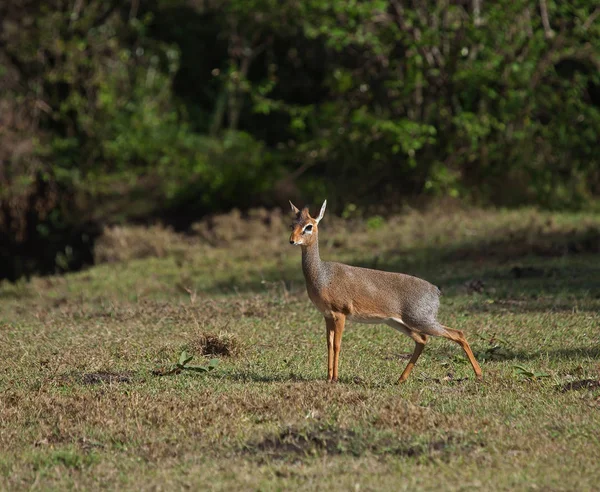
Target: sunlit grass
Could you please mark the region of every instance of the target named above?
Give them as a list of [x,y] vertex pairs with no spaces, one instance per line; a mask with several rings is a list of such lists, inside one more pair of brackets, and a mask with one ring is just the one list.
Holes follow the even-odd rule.
[[[159,257],[111,251],[108,243],[103,255],[124,255],[127,261],[103,264],[75,274],[0,286],[0,489],[96,488],[313,489],[327,486],[334,489],[391,490],[483,488],[487,490],[540,489],[567,490],[596,488],[600,475],[600,309],[599,218],[591,215],[547,214],[528,210],[507,212],[473,211],[410,213],[383,223],[346,222],[326,217],[321,232],[321,255],[326,258],[420,275],[443,288],[440,320],[465,332],[482,367],[485,381],[476,383],[470,367],[457,346],[441,339],[431,340],[407,383],[395,386],[413,342],[385,326],[348,325],[343,339],[339,385],[326,384],[325,323],[307,299],[301,274],[299,252],[288,245],[284,221],[272,225],[223,222],[226,227],[238,227],[235,235],[219,230],[186,239],[163,231],[157,236]],[[194,356],[192,364],[202,365],[217,356],[219,365],[210,372],[181,371],[159,377],[154,370],[175,364],[183,350]]]

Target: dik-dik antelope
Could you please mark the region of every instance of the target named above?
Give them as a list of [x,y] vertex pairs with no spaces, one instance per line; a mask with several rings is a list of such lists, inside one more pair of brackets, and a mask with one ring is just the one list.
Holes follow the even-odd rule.
[[292,226],[290,244],[302,246],[302,266],[309,298],[325,318],[328,352],[328,381],[335,382],[338,378],[338,366],[342,335],[346,320],[369,324],[384,323],[412,338],[415,343],[415,349],[409,362],[397,382],[403,383],[409,376],[427,341],[429,336],[439,336],[447,338],[459,344],[466,354],[478,379],[482,379],[482,372],[465,337],[461,331],[445,327],[437,321],[440,292],[437,287],[422,279],[409,275],[357,267],[335,262],[322,261],[319,254],[318,237],[318,225],[325,214],[326,199],[316,219],[311,217],[306,207],[301,211],[290,202],[292,210],[296,216]]

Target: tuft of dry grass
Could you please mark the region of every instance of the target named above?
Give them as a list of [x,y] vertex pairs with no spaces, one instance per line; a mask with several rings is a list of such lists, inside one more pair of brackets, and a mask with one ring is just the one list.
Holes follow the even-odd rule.
[[191,350],[199,355],[208,356],[214,356],[231,357],[239,355],[241,351],[241,345],[236,335],[232,333],[223,332],[217,333],[201,332],[195,334],[190,341],[189,345]]

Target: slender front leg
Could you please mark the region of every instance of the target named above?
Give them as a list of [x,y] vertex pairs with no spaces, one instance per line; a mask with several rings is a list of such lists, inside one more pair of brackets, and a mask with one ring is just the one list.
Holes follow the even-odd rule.
[[325,318],[326,324],[326,335],[328,351],[328,380],[330,383],[333,379],[334,363],[334,330],[335,324],[332,318]]
[[334,347],[333,377],[332,381],[337,383],[338,377],[338,373],[339,355],[340,353],[342,336],[345,324],[345,315],[336,313],[333,317],[334,329]]

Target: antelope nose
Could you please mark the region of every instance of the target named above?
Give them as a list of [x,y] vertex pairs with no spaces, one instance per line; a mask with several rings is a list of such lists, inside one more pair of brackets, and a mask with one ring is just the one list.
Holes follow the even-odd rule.
[[294,245],[292,244],[294,244],[294,240],[290,239],[289,243],[290,241],[290,244]]

